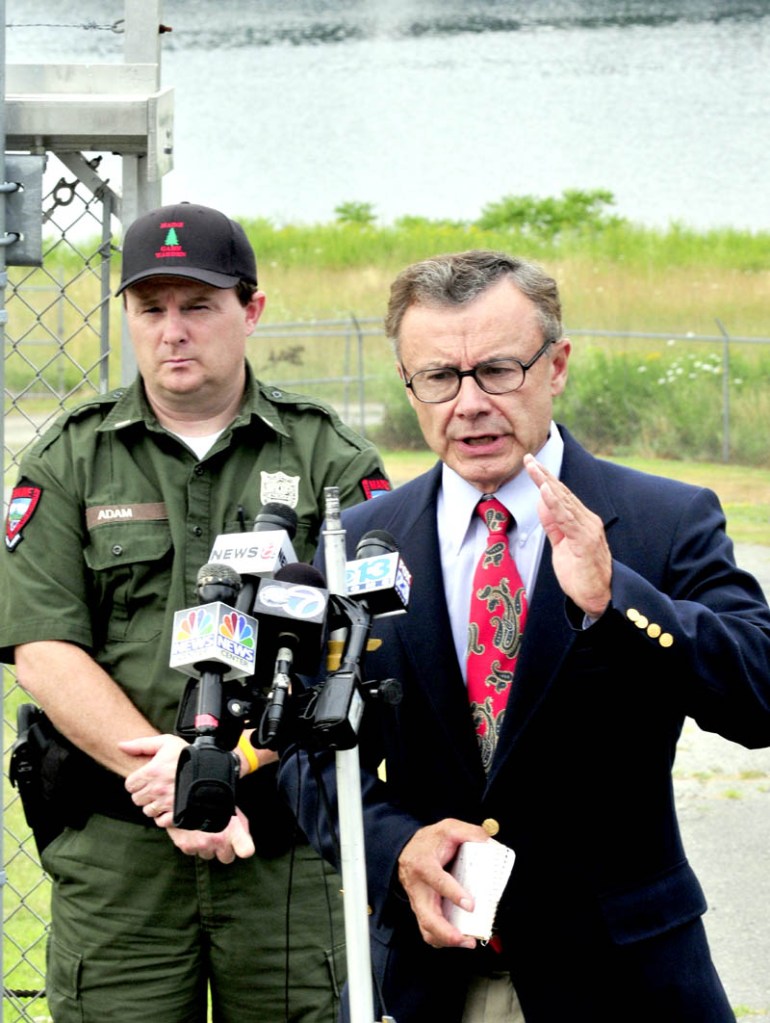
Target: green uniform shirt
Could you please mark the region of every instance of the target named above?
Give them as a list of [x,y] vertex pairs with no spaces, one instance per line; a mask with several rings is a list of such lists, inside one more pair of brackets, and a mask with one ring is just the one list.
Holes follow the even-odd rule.
[[62,417],[22,460],[21,478],[9,508],[5,549],[0,556],[0,657],[10,664],[14,645],[43,640],[67,641],[85,647],[160,731],[172,731],[186,676],[168,667],[174,611],[198,604],[197,572],[207,562],[217,534],[250,530],[263,504],[277,501],[294,507],[299,521],[293,546],[300,561],[312,559],[324,517],[324,487],[338,486],[343,508],[388,487],[381,461],[373,446],[343,424],[332,410],[317,401],[257,382],[248,366],[247,388],[240,413],[202,460],[159,424],[146,399],[140,382],[92,399]]

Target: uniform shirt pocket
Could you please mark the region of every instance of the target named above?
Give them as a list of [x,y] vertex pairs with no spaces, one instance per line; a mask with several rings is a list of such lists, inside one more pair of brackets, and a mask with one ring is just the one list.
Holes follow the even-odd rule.
[[106,641],[150,640],[158,636],[162,628],[164,612],[170,594],[173,548],[170,530],[167,521],[107,523],[91,531],[91,544],[83,551],[94,592],[94,606],[99,609],[95,619],[97,647]]

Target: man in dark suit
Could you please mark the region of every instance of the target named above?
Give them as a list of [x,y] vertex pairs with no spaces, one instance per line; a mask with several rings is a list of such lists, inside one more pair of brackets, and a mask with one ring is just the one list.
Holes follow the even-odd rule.
[[[398,678],[404,690],[400,704],[368,703],[359,737],[373,962],[383,1009],[401,1023],[427,1019],[493,1023],[721,1023],[735,1018],[713,966],[701,918],[706,908],[703,892],[685,856],[676,819],[671,772],[684,716],[749,748],[770,745],[770,612],[756,580],[736,567],[719,500],[711,491],[629,470],[592,457],[552,416],[552,401],[565,387],[571,343],[563,335],[557,285],[537,267],[499,252],[474,251],[429,259],[406,269],[392,285],[386,328],[395,345],[398,369],[427,442],[441,461],[425,475],[343,515],[350,559],[361,536],[374,528],[391,532],[414,578],[408,613],[375,621],[373,633],[383,644],[366,656],[366,678]],[[504,713],[496,725],[497,744],[484,770],[466,690],[465,664],[472,577],[486,531],[473,510],[481,494],[494,494],[516,519],[508,540],[521,576],[529,611]],[[450,924],[442,912],[442,898],[467,906],[468,895],[448,872],[461,842],[485,841],[490,834],[515,851],[515,866],[497,911],[495,940],[485,947]],[[332,860],[336,854],[329,822],[305,754],[283,760],[283,783],[299,801],[303,826]],[[325,783],[334,790],[330,752],[310,754],[326,770]]]

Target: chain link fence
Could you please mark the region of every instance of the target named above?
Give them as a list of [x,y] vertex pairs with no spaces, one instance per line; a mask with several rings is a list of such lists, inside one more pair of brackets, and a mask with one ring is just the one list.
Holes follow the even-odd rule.
[[[43,201],[44,247],[42,267],[9,267],[6,300],[8,317],[4,358],[4,475],[5,505],[23,453],[61,412],[87,396],[107,389],[110,372],[109,324],[111,204],[96,196],[61,165],[62,173]],[[4,669],[3,729],[5,762],[3,812],[6,883],[4,893],[4,1022],[49,1020],[45,999],[45,941],[50,899],[49,882],[40,865],[32,835],[26,823],[18,794],[8,783],[9,752],[16,735],[16,716],[19,705],[29,698],[20,689],[11,670]],[[91,166],[96,171],[98,157]]]
[[[98,156],[87,164],[88,186],[61,163],[61,175],[43,198],[43,266],[34,268],[10,267],[6,295],[7,318],[4,359],[4,509],[25,452],[62,412],[95,393],[101,393],[121,383],[121,303],[111,300],[111,256],[115,254],[112,192],[94,186],[100,163]],[[17,793],[7,778],[11,749],[16,738],[18,706],[30,700],[17,683],[12,669],[3,668],[3,723],[4,779],[2,814],[5,876],[3,920],[4,1023],[43,1023],[50,1020],[45,997],[45,945],[49,914],[50,885],[41,863]],[[296,389],[332,403],[351,426],[363,432],[381,416],[381,404],[367,401],[367,386],[373,386],[365,371],[365,346],[388,346],[378,320],[350,320],[259,326],[247,352],[260,376],[289,389]],[[59,159],[49,153],[49,172]]]

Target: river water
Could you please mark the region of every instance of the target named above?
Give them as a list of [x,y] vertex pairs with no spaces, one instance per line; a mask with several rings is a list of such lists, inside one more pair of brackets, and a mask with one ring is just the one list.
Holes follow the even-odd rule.
[[[271,218],[275,223],[332,221],[336,204],[349,201],[370,202],[381,223],[406,215],[470,220],[487,204],[509,194],[557,195],[566,188],[609,189],[616,197],[615,212],[641,223],[661,227],[675,221],[699,228],[722,226],[768,230],[770,221],[770,2],[763,0],[320,0],[165,0],[162,19],[174,30],[163,36],[162,81],[175,89],[175,167],[163,182],[164,201],[191,200],[220,206],[235,216]],[[8,62],[106,62],[122,60],[123,36],[108,28],[124,16],[122,0],[6,0],[6,48]]]

